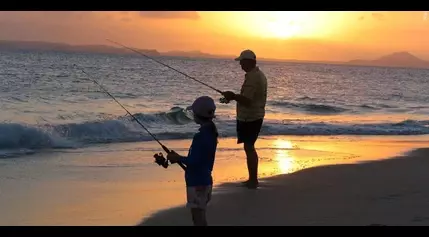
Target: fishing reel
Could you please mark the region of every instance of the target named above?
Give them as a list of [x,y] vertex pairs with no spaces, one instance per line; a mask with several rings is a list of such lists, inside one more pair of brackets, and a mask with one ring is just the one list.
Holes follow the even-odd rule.
[[220,103],[225,104],[229,104],[227,103],[231,102],[224,97],[222,97],[221,99],[220,97],[220,101],[219,99]]
[[155,162],[156,163],[160,166],[164,167],[165,168],[169,167],[168,166],[168,160],[164,157],[162,153],[156,153],[158,154],[154,154]]

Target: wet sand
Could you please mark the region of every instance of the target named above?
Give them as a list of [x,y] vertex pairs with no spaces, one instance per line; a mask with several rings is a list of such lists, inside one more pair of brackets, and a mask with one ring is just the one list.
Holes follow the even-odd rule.
[[[261,186],[258,190],[250,190],[240,187],[235,183],[228,183],[220,185],[217,190],[223,192],[218,192],[214,197],[207,210],[209,226],[252,226],[299,225],[307,226],[316,225],[352,225],[363,226],[376,224],[383,225],[429,225],[429,190],[427,185],[429,181],[429,148],[415,150],[389,159],[381,159],[358,163],[319,166],[302,170],[289,174],[284,174],[262,179]],[[139,225],[192,225],[188,210],[182,206],[160,212],[144,220]],[[370,152],[370,147],[363,147],[362,152]]]
[[[427,165],[418,159],[407,161],[385,161],[368,165],[351,165],[361,162],[383,160],[418,147],[429,147],[429,136],[381,137],[343,136],[278,136],[274,137],[261,137],[257,144],[260,160],[260,177],[265,178],[260,190],[246,190],[233,183],[247,179],[247,173],[244,152],[233,138],[220,140],[213,174],[216,186],[209,212],[209,225],[283,225],[344,224],[349,223],[363,225],[376,223],[387,224],[402,223],[402,218],[420,221],[425,219],[423,211],[428,209],[412,198],[420,198],[424,194],[415,191],[425,186]],[[131,226],[139,224],[142,220],[159,211],[168,210],[161,214],[156,214],[145,223],[149,225],[190,225],[189,212],[182,208],[170,209],[184,204],[186,200],[183,172],[177,165],[164,169],[153,163],[153,154],[161,150],[155,142],[104,145],[74,150],[58,151],[13,159],[0,159],[0,211],[0,225],[120,225]],[[191,140],[165,141],[168,147],[186,155]],[[411,195],[410,202],[401,200]],[[402,205],[406,214],[401,215]],[[412,222],[420,224],[425,222]]]

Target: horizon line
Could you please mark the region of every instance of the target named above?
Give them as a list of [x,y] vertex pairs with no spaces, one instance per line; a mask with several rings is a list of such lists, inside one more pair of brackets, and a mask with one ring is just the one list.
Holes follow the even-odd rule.
[[[358,66],[393,67],[416,68],[412,66],[388,65],[371,65],[371,62],[385,56],[391,55],[397,53],[408,53],[416,58],[428,63],[429,68],[429,62],[416,56],[406,51],[397,52],[393,52],[389,54],[382,55],[375,59],[354,59],[346,61],[315,60],[296,59],[286,58],[274,58],[262,57],[257,60],[263,61],[278,62],[304,63],[325,64],[349,65]],[[197,58],[212,59],[233,59],[237,56],[230,55],[218,54],[207,53],[199,50],[195,50],[185,51],[176,49],[174,50],[161,51],[157,49],[151,49],[139,48],[127,46],[128,47],[143,51],[154,51],[162,56],[183,57]],[[0,39],[0,43],[2,42],[17,43],[34,43],[57,44],[67,46],[75,47],[92,46],[101,46],[124,51],[123,53],[129,54],[133,54],[132,50],[122,47],[118,47],[114,45],[104,44],[74,44],[59,42],[48,41],[38,40],[8,40]],[[356,64],[352,61],[361,61],[365,64]],[[180,53],[187,54],[192,54],[190,55],[180,55]],[[98,52],[108,54],[112,52],[110,52]],[[418,68],[427,69],[427,68],[416,66]],[[91,50],[86,51],[91,53]],[[191,55],[195,53],[198,55]],[[35,46],[34,49],[38,49]]]

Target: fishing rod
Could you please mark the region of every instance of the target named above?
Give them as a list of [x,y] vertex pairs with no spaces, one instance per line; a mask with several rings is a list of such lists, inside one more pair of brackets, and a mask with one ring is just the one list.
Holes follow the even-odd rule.
[[221,94],[223,93],[222,91],[215,88],[203,82],[176,69],[170,66],[155,59],[139,51],[132,48],[126,46],[120,43],[107,39],[106,40],[117,45],[121,46],[134,52],[141,55],[158,63],[179,73],[187,77],[188,78],[193,80],[212,89]]
[[[140,121],[123,106],[119,101],[100,84],[87,73],[82,69],[81,70],[84,74],[88,76],[88,78],[101,88],[104,92],[108,95],[120,106],[126,111],[128,115],[129,115],[156,141],[168,155],[171,151],[156,138]],[[155,156],[154,156],[157,160],[158,162],[158,159],[163,159],[162,154],[155,154]],[[176,162],[183,168],[181,169],[186,170],[186,167],[180,162]],[[162,167],[167,168],[168,164],[169,163],[164,163]]]

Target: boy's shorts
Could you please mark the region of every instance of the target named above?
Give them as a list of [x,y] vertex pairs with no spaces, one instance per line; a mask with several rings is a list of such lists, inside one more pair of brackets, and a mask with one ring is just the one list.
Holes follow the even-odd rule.
[[185,205],[189,208],[197,208],[204,209],[208,206],[207,205],[211,199],[212,193],[212,185],[207,185],[209,186],[199,186],[187,187],[187,205]]

